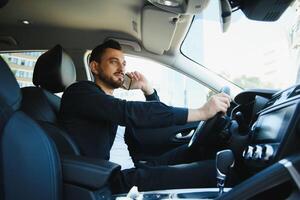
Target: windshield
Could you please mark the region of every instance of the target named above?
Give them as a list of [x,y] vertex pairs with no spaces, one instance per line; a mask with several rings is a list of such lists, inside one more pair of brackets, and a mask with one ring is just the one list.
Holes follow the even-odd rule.
[[210,1],[208,7],[199,15],[195,16],[191,27],[181,48],[183,54],[201,65],[243,88],[264,88],[281,89],[297,83],[299,78],[298,72],[299,68],[300,46],[300,37],[299,2],[295,1],[276,22],[262,22],[250,20],[245,17],[243,13],[239,10],[232,13],[231,23],[227,32],[223,33],[221,27],[219,20],[219,8],[218,1]]

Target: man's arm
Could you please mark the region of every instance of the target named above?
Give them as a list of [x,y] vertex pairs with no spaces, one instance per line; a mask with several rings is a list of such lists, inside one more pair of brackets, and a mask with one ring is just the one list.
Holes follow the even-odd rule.
[[120,125],[144,128],[150,127],[153,128],[165,127],[175,125],[182,125],[187,122],[205,120],[210,118],[220,111],[225,113],[229,105],[229,99],[227,95],[223,94],[219,94],[214,96],[203,106],[197,109],[193,109],[179,108],[168,106],[160,102],[156,101],[143,102],[122,100],[106,94],[92,82],[78,82],[69,87],[65,92],[62,99],[60,112],[62,120],[66,119],[81,118],[102,123],[109,121],[114,122]]
[[145,95],[146,101],[160,101],[159,97],[156,90],[154,88],[154,92],[153,93],[149,95]]
[[201,107],[197,109],[189,109],[188,111],[188,115],[187,122],[200,121],[204,120],[204,121],[212,117],[218,113],[219,112],[226,113],[226,112],[230,105],[230,98],[227,94],[223,93],[220,93],[213,96]]
[[[200,121],[206,120],[214,116],[216,113],[221,112],[226,113],[227,109],[230,105],[230,98],[227,94],[221,93],[211,97],[206,104],[205,104],[201,107],[197,109],[189,109],[188,112],[187,122]],[[127,73],[132,80],[132,85],[131,89],[141,89],[145,95],[146,96],[146,100],[158,100],[159,102],[159,98],[156,92],[151,85],[144,75],[136,71],[134,72]]]
[[188,110],[184,108],[177,108],[168,106],[160,102],[156,101],[143,102],[122,100],[106,94],[94,84],[90,82],[78,82],[67,88],[62,98],[61,109],[61,118],[82,118],[93,121],[97,121],[100,123],[104,123],[108,121],[114,122],[120,125],[145,128],[150,127],[154,128],[171,126],[172,125],[180,125],[186,123],[188,112]]

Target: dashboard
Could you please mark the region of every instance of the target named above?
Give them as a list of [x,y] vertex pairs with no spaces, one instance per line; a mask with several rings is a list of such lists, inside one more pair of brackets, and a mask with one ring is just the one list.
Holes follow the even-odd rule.
[[[289,163],[291,154],[299,153],[300,147],[300,85],[297,85],[281,91],[267,90],[247,90],[237,95],[234,100],[232,108],[227,114],[230,121],[222,133],[222,138],[228,142],[227,144],[236,144],[236,149],[229,145],[237,158],[236,153],[242,153],[241,159],[236,159],[237,163],[239,169],[235,171],[242,182],[232,188],[225,188],[225,192],[221,197],[218,188],[182,189],[143,192],[131,191],[126,195],[117,195],[112,199],[127,199],[132,196],[138,199],[245,199],[245,195],[251,197],[269,189],[275,187],[276,192],[269,193],[265,193],[260,199],[269,199],[270,194],[283,194],[283,189],[278,190],[276,183],[280,184],[286,182],[290,176],[280,163],[270,168],[267,167],[285,158]],[[300,159],[296,158],[299,160],[294,159],[290,162],[299,162]],[[258,172],[265,168],[266,170]],[[242,165],[239,161],[243,161]],[[242,145],[237,144],[242,142]]]
[[268,90],[256,90],[246,91],[238,95],[235,100],[239,105],[240,107],[244,107],[244,114],[248,120],[248,137],[249,135],[248,143],[243,151],[242,156],[245,163],[249,168],[254,170],[264,168],[270,165],[284,157],[299,151],[300,143],[300,136],[299,132],[300,128],[299,124],[300,110],[300,84],[278,92]]

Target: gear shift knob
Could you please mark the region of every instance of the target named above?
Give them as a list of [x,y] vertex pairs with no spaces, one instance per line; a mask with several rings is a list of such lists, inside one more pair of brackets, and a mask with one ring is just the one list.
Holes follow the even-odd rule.
[[222,93],[224,93],[230,96],[230,88],[227,86],[225,86],[221,88],[220,91]]
[[217,152],[216,157],[216,161],[217,179],[217,185],[219,188],[219,194],[220,196],[223,192],[225,180],[230,168],[234,166],[234,156],[231,150],[227,149],[225,150],[224,150]]

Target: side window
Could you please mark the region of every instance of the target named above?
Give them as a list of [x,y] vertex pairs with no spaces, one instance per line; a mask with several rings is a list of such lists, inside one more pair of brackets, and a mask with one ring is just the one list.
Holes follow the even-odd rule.
[[[172,106],[183,107],[196,108],[204,104],[207,100],[213,93],[210,89],[204,86],[192,79],[183,74],[169,68],[159,63],[141,58],[130,56],[126,56],[126,63],[127,61],[126,71],[138,71],[145,75],[148,80],[157,91],[161,101],[166,104]],[[143,93],[139,90],[131,90],[117,89],[114,94],[116,97],[128,100],[141,101],[145,100]]]
[[36,61],[40,55],[45,52],[37,51],[21,51],[23,52],[18,52],[0,53],[0,55],[8,64],[10,68],[14,74],[21,88],[22,87],[31,86],[33,85],[32,81],[33,71]]

